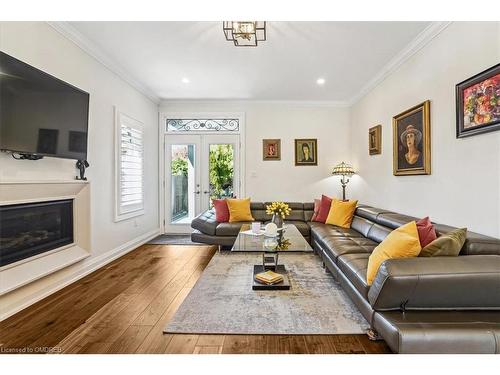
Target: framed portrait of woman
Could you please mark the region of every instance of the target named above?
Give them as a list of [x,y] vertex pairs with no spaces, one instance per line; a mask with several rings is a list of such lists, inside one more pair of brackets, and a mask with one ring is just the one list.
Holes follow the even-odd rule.
[[317,153],[317,139],[295,139],[295,166],[318,166]]
[[393,174],[398,176],[403,175],[426,175],[431,174],[431,158],[430,125],[430,101],[428,100],[393,117]]

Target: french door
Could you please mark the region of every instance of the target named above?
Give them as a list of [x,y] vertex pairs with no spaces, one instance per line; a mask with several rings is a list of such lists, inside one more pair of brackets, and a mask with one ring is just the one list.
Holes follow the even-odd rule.
[[190,226],[192,219],[202,212],[210,208],[212,199],[239,196],[240,192],[240,142],[239,135],[223,134],[166,134],[165,142],[165,233],[190,233],[192,230]]

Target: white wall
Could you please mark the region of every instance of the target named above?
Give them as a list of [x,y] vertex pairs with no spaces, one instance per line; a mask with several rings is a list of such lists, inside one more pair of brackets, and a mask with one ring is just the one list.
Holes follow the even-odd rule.
[[[432,220],[456,226],[467,227],[471,230],[500,238],[500,131],[461,139],[455,139],[455,85],[460,82],[498,63],[500,59],[500,23],[453,23],[360,101],[351,108],[351,134],[352,160],[360,175],[352,183],[353,193],[365,203],[403,213],[418,216],[430,215]],[[431,101],[431,128],[432,174],[428,176],[392,176],[392,116],[428,99]],[[382,155],[368,156],[368,128],[382,123]]]
[[[158,151],[157,132],[158,106],[134,89],[47,24],[40,22],[0,22],[0,50],[59,78],[90,93],[89,146],[88,158],[90,165],[87,175],[91,184],[91,257],[77,264],[8,294],[2,298],[2,313],[16,308],[50,291],[93,267],[97,266],[122,250],[130,249],[142,239],[155,234],[159,227],[158,216]],[[123,112],[143,122],[145,127],[145,214],[137,218],[116,223],[113,222],[114,214],[114,121],[113,108],[114,104]],[[10,155],[0,153],[0,181],[39,180],[73,180],[76,174],[75,161],[52,158],[47,158],[37,161],[19,161],[12,159]]]
[[[192,101],[194,102],[163,102],[160,106],[160,112],[245,112],[246,116],[246,166],[246,195],[255,201],[283,200],[288,201],[311,202],[322,194],[340,196],[341,192],[339,178],[331,176],[331,170],[336,163],[349,160],[349,108],[326,107],[314,104],[269,102]],[[294,166],[294,142],[295,138],[318,138],[318,166]],[[281,161],[262,161],[262,140],[267,138],[281,138]]]

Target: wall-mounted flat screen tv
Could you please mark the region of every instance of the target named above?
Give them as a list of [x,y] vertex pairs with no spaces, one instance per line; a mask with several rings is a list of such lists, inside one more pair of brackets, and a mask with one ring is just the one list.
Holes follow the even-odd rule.
[[56,157],[83,160],[87,160],[87,144],[89,101],[89,94],[42,71],[35,68],[0,51],[0,150],[14,153]]

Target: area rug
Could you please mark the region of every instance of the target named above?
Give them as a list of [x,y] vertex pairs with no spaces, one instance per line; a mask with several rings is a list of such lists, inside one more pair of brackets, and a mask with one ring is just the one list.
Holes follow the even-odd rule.
[[185,235],[167,235],[163,234],[156,237],[148,242],[147,244],[158,245],[205,245],[196,242],[192,242],[189,234]]
[[280,254],[280,263],[285,264],[289,274],[291,288],[287,291],[252,291],[253,265],[261,262],[261,255],[257,253],[241,253],[221,252],[215,254],[195,286],[164,330],[165,333],[224,334],[363,334],[369,325],[339,285],[334,281],[333,277],[322,268],[320,259],[312,253],[298,253]]

